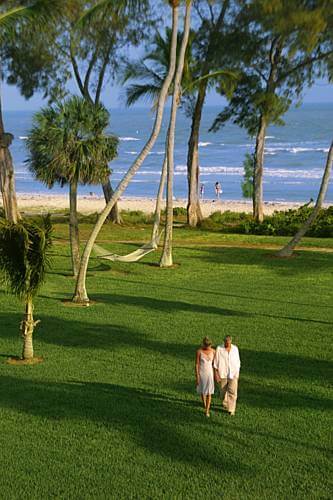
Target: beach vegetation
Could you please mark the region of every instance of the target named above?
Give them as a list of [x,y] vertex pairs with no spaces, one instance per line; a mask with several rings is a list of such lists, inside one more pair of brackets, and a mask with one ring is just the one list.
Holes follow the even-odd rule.
[[21,219],[15,223],[4,219],[0,219],[0,269],[5,282],[10,292],[23,301],[25,305],[25,313],[24,318],[20,325],[21,335],[23,339],[23,350],[21,359],[13,359],[13,363],[32,363],[39,360],[34,358],[33,343],[33,334],[35,327],[39,322],[34,320],[33,312],[34,306],[33,301],[45,279],[46,273],[50,266],[50,249],[52,242],[52,227],[49,216],[33,221]]
[[[213,213],[202,221],[200,226],[201,230],[206,230],[215,231],[223,233],[265,235],[294,236],[304,225],[311,215],[313,219],[314,208],[308,204],[296,209],[290,209],[286,211],[276,211],[271,215],[266,215],[261,223],[254,220],[251,214],[244,212],[243,213],[227,211],[222,212],[218,211]],[[311,237],[331,238],[333,235],[333,206],[326,208],[321,208],[307,231],[307,235]]]

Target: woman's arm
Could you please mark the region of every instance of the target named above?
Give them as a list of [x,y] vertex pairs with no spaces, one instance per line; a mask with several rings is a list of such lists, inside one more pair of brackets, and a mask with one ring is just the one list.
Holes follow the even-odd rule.
[[196,381],[196,385],[198,385],[200,380],[199,370],[200,362],[200,348],[196,353],[195,371]]

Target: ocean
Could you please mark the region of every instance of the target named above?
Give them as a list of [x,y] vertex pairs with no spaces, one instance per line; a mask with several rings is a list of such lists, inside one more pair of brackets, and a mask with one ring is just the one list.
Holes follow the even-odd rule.
[[[333,103],[328,104],[305,104],[298,108],[291,109],[284,117],[285,126],[272,126],[268,129],[266,139],[264,182],[264,200],[269,201],[289,201],[306,202],[317,196],[325,164],[327,152],[333,137]],[[228,124],[215,134],[208,131],[215,117],[222,108],[216,107],[205,107],[203,115],[199,148],[200,164],[200,181],[205,187],[204,196],[207,200],[215,197],[214,185],[217,180],[222,184],[223,192],[222,198],[226,200],[242,200],[241,183],[243,171],[242,165],[245,155],[254,151],[254,139],[248,136],[246,132],[233,124]],[[114,188],[140,151],[150,133],[154,118],[150,109],[141,108],[111,109],[110,131],[119,137],[119,156],[110,164],[113,170],[111,181]],[[15,137],[11,150],[15,166],[17,193],[50,193],[49,189],[31,177],[25,163],[27,155],[25,141],[32,122],[33,112],[23,111],[4,112],[5,127],[6,131],[13,133]],[[168,114],[168,109],[164,117],[162,131],[152,151],[125,192],[125,196],[148,197],[155,197],[158,188],[159,178],[164,153]],[[190,121],[180,109],[177,120],[175,148],[175,180],[174,193],[176,198],[185,198],[187,194],[186,161],[188,136],[190,131]],[[103,195],[100,186],[80,186],[79,194],[88,194]],[[55,194],[67,193],[68,187],[55,186],[50,192]],[[331,179],[326,201],[333,202],[333,179]]]

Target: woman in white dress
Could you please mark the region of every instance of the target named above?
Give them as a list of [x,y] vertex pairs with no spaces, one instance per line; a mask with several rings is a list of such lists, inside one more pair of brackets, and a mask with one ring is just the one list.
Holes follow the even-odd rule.
[[204,406],[206,418],[210,416],[211,397],[214,392],[214,376],[213,363],[215,351],[212,347],[212,341],[207,337],[205,337],[202,342],[202,346],[197,350],[195,368],[197,392],[200,393]]

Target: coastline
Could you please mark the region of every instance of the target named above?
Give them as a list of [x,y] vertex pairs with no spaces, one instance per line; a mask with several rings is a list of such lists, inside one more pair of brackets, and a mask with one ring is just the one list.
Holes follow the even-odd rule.
[[[17,194],[19,211],[29,213],[40,213],[60,211],[69,209],[69,204],[68,195],[30,194]],[[252,200],[223,200],[216,201],[209,199],[201,201],[201,206],[204,217],[208,217],[211,213],[218,211],[248,212],[252,212]],[[120,210],[134,211],[139,210],[145,213],[150,213],[154,212],[155,206],[155,199],[147,197],[121,197],[118,203]],[[79,213],[86,214],[101,212],[105,205],[104,196],[98,196],[80,195],[78,198],[78,209]],[[269,215],[276,211],[282,211],[299,207],[303,205],[303,202],[288,202],[268,201],[264,203],[264,211],[265,215]],[[187,200],[180,198],[174,199],[174,207],[182,207],[186,208]],[[0,206],[2,206],[2,201],[0,198]],[[328,206],[331,204],[327,203],[323,206]]]

